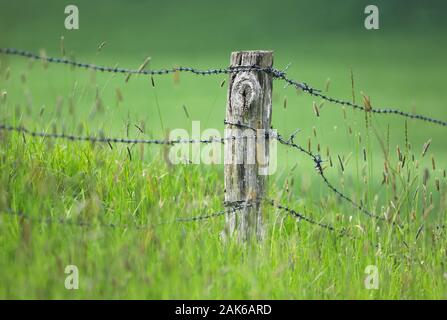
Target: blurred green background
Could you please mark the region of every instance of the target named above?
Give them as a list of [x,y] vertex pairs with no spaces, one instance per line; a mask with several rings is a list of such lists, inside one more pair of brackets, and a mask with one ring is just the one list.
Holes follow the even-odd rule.
[[[222,221],[214,220],[213,225],[193,224],[150,230],[140,242],[139,233],[75,229],[61,232],[57,224],[52,229],[38,223],[29,238],[25,225],[12,220],[0,235],[2,247],[0,295],[6,297],[129,297],[196,298],[385,297],[445,297],[445,244],[424,230],[420,243],[413,240],[420,224],[425,222],[425,209],[436,179],[441,180],[441,192],[433,193],[434,210],[429,215],[444,224],[446,179],[443,173],[447,159],[444,127],[417,121],[408,121],[408,138],[405,132],[405,119],[390,115],[373,116],[366,129],[364,113],[346,109],[346,119],[340,106],[324,103],[317,118],[312,105],[322,102],[275,81],[273,99],[273,125],[284,137],[301,128],[295,141],[318,152],[318,143],[324,159],[328,147],[335,164],[325,172],[336,187],[381,215],[395,203],[402,203],[401,218],[409,221],[415,207],[417,219],[405,235],[410,247],[401,245],[401,230],[391,233],[384,226],[380,234],[370,219],[360,214],[350,223],[356,212],[349,203],[339,202],[314,171],[312,161],[301,154],[280,146],[278,150],[279,171],[270,179],[272,196],[316,219],[342,226],[366,228],[368,233],[358,243],[347,238],[333,238],[311,224],[302,233],[291,219],[284,229],[281,221],[259,255],[251,256],[237,250],[225,251],[218,237]],[[362,103],[361,91],[370,97],[373,108],[391,107],[447,120],[446,59],[447,3],[440,1],[180,1],[46,1],[0,0],[0,47],[11,47],[37,52],[44,49],[48,56],[62,57],[61,36],[67,58],[103,65],[136,68],[150,55],[150,68],[163,68],[182,65],[200,68],[227,67],[232,50],[274,50],[274,66],[281,70],[291,63],[287,71],[289,77],[327,91],[327,95],[352,100],[351,69],[354,76],[356,102]],[[0,123],[22,124],[31,129],[82,134],[103,132],[110,137],[163,138],[167,129],[181,128],[190,129],[192,120],[201,121],[201,127],[223,129],[227,86],[221,85],[226,75],[202,77],[184,73],[177,79],[171,75],[154,77],[155,88],[148,77],[132,76],[126,84],[125,75],[105,74],[53,64],[48,66],[19,57],[0,55],[0,91],[8,96],[0,104]],[[74,213],[85,190],[88,204],[103,201],[105,216],[113,221],[133,221],[134,215],[143,222],[177,216],[192,216],[213,203],[216,210],[223,201],[223,168],[178,166],[169,170],[147,151],[162,152],[160,147],[134,148],[131,162],[125,147],[103,148],[64,142],[47,148],[45,144],[22,144],[22,137],[17,135],[7,144],[0,144],[5,169],[2,173],[4,207],[47,216],[64,217]],[[420,165],[398,176],[397,191],[390,186],[381,186],[384,156],[375,134],[385,139],[389,127],[390,164],[397,164],[396,146],[403,150],[407,138]],[[86,275],[82,295],[73,295],[62,287],[63,264],[72,260],[80,264]],[[363,290],[363,267],[375,261],[382,263],[389,275],[383,282],[384,292]],[[80,30],[64,29],[64,7],[69,4],[77,4],[80,16]],[[364,10],[367,4],[376,4],[380,12],[380,30],[365,30]],[[426,173],[431,175],[426,187],[406,180]],[[53,185],[53,170],[67,188],[62,191]],[[422,145],[432,139],[427,156],[421,158]],[[420,185],[424,193],[414,205],[412,198]],[[93,165],[87,164],[82,155],[93,152]],[[345,159],[345,173],[341,172],[336,156]],[[370,239],[379,239],[377,247],[368,244]],[[367,151],[368,161],[362,159],[363,147]],[[431,156],[436,157],[436,168],[432,169]],[[143,134],[134,126],[145,127]]]
[[[351,68],[354,74],[356,102],[362,103],[361,91],[370,96],[373,107],[393,107],[447,120],[445,80],[446,70],[446,3],[434,0],[428,4],[415,1],[318,1],[187,1],[0,1],[0,46],[20,48],[36,52],[44,48],[49,56],[61,56],[60,36],[64,36],[65,54],[80,61],[106,65],[137,68],[147,56],[151,56],[150,69],[183,65],[201,68],[227,67],[231,51],[261,49],[275,50],[275,68],[284,69],[289,63],[288,76],[323,90],[329,81],[329,95],[352,100]],[[0,56],[11,69],[12,82],[3,82],[2,86],[8,93],[9,107],[2,111],[2,119],[9,121],[20,111],[20,121],[36,129],[49,128],[50,124],[61,130],[74,132],[81,122],[93,132],[101,131],[111,135],[127,134],[126,124],[144,123],[147,137],[163,137],[166,129],[180,128],[191,129],[191,120],[199,120],[203,129],[210,127],[223,129],[227,85],[220,87],[226,76],[200,77],[182,73],[178,82],[171,76],[155,77],[156,87],[152,88],[147,77],[133,77],[125,84],[124,76],[95,73],[54,65],[45,70],[37,61],[31,69],[26,59]],[[302,129],[296,141],[306,146],[310,137],[313,150],[319,143],[323,151],[329,146],[335,159],[337,153],[345,158],[356,157],[361,150],[355,150],[356,135],[366,135],[364,114],[347,109],[346,121],[339,106],[325,103],[319,118],[315,117],[312,102],[321,103],[318,99],[301,94],[277,81],[274,85],[273,110],[273,125],[282,135],[289,135],[296,128]],[[420,122],[408,121],[408,138],[417,155],[428,138],[433,140],[430,149],[443,167],[446,156],[443,127]],[[373,117],[373,125],[383,138],[389,125],[391,133],[390,144],[393,156],[396,145],[403,145],[405,138],[405,119],[386,115]],[[366,30],[364,26],[364,7],[369,4],[377,4],[380,14],[380,30]],[[64,7],[69,4],[77,4],[80,16],[80,30],[64,29]],[[373,134],[371,141],[375,170],[380,183],[383,157]],[[280,149],[280,164],[290,168],[298,161],[295,153]],[[75,97],[76,116],[69,116],[68,110],[70,96]],[[105,110],[94,109],[98,91]],[[120,104],[116,101],[117,89],[124,97]],[[132,125],[129,135],[139,135],[138,130]],[[346,164],[347,169],[357,170],[352,161]],[[99,53],[98,46],[105,41],[106,45]],[[162,126],[156,109],[161,109]],[[183,105],[187,108],[190,118],[185,115]],[[318,134],[314,138],[313,126]]]

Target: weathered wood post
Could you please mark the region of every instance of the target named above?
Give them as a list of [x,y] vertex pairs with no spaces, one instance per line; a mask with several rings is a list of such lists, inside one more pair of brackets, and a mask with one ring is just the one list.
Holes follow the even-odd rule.
[[[268,168],[269,156],[268,140],[265,135],[269,132],[271,122],[272,94],[272,74],[267,72],[252,70],[230,74],[227,99],[224,158],[225,194],[225,204],[228,209],[246,202],[246,206],[226,216],[226,224],[224,235],[231,236],[236,232],[239,240],[245,241],[255,237],[262,238],[264,232],[262,222],[262,201],[265,191],[265,181]],[[273,61],[273,51],[241,51],[231,53],[231,67],[243,66],[272,67]]]

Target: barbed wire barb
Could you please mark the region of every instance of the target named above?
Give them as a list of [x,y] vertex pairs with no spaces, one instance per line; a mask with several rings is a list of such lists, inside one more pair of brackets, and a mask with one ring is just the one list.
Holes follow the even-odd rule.
[[422,115],[403,111],[398,109],[388,108],[368,108],[350,101],[331,97],[325,94],[320,90],[310,86],[306,83],[297,81],[287,77],[286,72],[287,68],[283,71],[269,67],[262,68],[256,65],[250,66],[233,66],[225,68],[215,68],[203,70],[190,67],[177,67],[154,70],[155,69],[132,69],[94,65],[96,64],[78,62],[64,58],[50,57],[43,55],[36,54],[31,52],[14,48],[0,48],[0,53],[8,55],[14,55],[38,60],[42,60],[51,63],[70,65],[70,66],[94,70],[102,72],[107,72],[127,74],[158,75],[162,75],[180,72],[189,72],[198,75],[207,75],[226,74],[255,71],[270,73],[275,79],[279,79],[292,86],[306,93],[332,103],[340,105],[352,107],[354,109],[379,114],[393,114],[407,118],[419,120],[447,127],[447,121],[445,121]]
[[79,141],[97,143],[109,143],[132,144],[149,144],[164,145],[187,144],[200,143],[204,144],[215,143],[224,143],[225,139],[232,139],[232,137],[224,138],[214,138],[212,137],[208,139],[178,139],[172,140],[164,139],[166,140],[158,139],[141,139],[119,138],[99,136],[100,137],[92,136],[78,136],[61,133],[52,133],[31,131],[24,127],[11,126],[2,124],[0,126],[0,130],[20,133],[34,137],[61,139],[72,141]]

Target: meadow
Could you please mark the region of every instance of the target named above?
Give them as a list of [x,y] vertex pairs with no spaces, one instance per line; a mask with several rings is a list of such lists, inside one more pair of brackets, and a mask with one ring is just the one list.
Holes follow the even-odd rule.
[[[236,241],[223,242],[219,236],[225,225],[223,216],[198,222],[174,222],[175,218],[190,217],[216,212],[224,207],[223,165],[170,165],[166,160],[167,146],[98,144],[26,136],[0,130],[0,298],[5,299],[103,299],[447,299],[446,170],[445,127],[391,115],[370,115],[322,101],[275,80],[273,92],[273,127],[286,138],[299,127],[295,142],[323,156],[327,178],[344,193],[387,221],[370,218],[329,190],[315,170],[313,161],[292,149],[278,145],[278,170],[268,180],[268,197],[316,220],[346,231],[347,237],[294,218],[285,211],[266,206],[264,212],[267,229],[266,240],[242,245]],[[390,13],[397,14],[396,8],[385,5],[382,30],[368,32],[362,26],[362,3],[345,5],[328,18],[328,2],[285,2],[281,7],[266,2],[253,12],[248,4],[241,4],[237,13],[227,4],[163,4],[135,2],[130,4],[78,1],[82,21],[77,32],[63,29],[63,4],[50,0],[44,8],[28,1],[1,2],[0,46],[24,49],[101,65],[136,68],[150,55],[149,69],[188,65],[204,69],[228,66],[231,51],[250,49],[274,49],[274,67],[286,69],[289,77],[303,81],[333,96],[362,103],[363,95],[371,96],[372,107],[393,107],[447,120],[445,80],[445,24],[430,10],[425,17],[417,4],[405,19],[393,21]],[[152,77],[133,75],[126,82],[126,75],[100,73],[0,54],[0,123],[48,132],[163,140],[170,129],[182,128],[191,131],[192,121],[200,121],[201,128],[224,129],[227,75],[203,77],[185,73]],[[67,265],[76,265],[79,270],[79,290],[65,289]],[[365,288],[365,268],[376,265],[379,277],[378,290]],[[270,15],[283,17],[276,20],[267,19]],[[317,23],[312,17],[327,17]]]

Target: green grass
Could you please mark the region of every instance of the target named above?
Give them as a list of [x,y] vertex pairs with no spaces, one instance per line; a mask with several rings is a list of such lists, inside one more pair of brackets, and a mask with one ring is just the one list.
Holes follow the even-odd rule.
[[[278,145],[278,171],[269,178],[268,196],[318,221],[331,224],[350,235],[344,237],[303,221],[299,222],[282,211],[266,206],[264,211],[267,233],[264,242],[243,244],[221,241],[220,234],[225,224],[223,216],[201,222],[173,223],[174,218],[198,216],[223,209],[223,165],[166,165],[163,146],[132,146],[130,159],[126,147],[26,137],[16,133],[0,132],[0,298],[25,298],[280,299],[447,299],[447,240],[446,231],[447,183],[444,171],[447,158],[444,127],[408,120],[392,116],[372,116],[366,125],[365,114],[346,109],[346,119],[341,107],[326,102],[316,118],[312,105],[315,100],[275,80],[273,99],[273,125],[285,137],[300,127],[296,142],[317,152],[318,144],[324,159],[329,148],[334,167],[325,162],[327,177],[336,187],[377,214],[399,222],[401,227],[369,218],[330,192],[314,169],[312,160],[292,149]],[[2,4],[0,45],[35,50],[46,48],[49,56],[59,56],[59,36],[64,34],[66,51],[75,53],[77,61],[137,68],[148,54],[152,57],[150,67],[159,68],[180,65],[204,68],[227,66],[231,49],[275,49],[275,66],[280,69],[293,61],[287,75],[321,89],[330,77],[329,95],[351,99],[350,69],[354,72],[356,100],[361,103],[361,91],[370,96],[374,107],[395,107],[447,120],[445,80],[445,36],[443,20],[431,27],[427,21],[413,17],[413,28],[392,19],[389,8],[383,6],[383,28],[376,32],[365,32],[360,21],[346,19],[362,12],[358,4],[335,9],[333,17],[327,17],[325,4],[304,3],[297,7],[292,2],[277,6],[266,3],[251,15],[236,13],[228,5],[178,4],[163,8],[153,4],[112,5],[101,7],[103,15],[97,18],[98,7],[81,1],[81,30],[72,33],[64,30],[57,14],[64,6],[55,2],[47,5],[50,13],[30,2],[26,10],[12,2]],[[0,56],[0,92],[7,92],[0,102],[0,123],[25,126],[38,131],[96,134],[117,137],[164,138],[160,117],[166,129],[182,128],[190,131],[192,120],[201,120],[201,128],[223,129],[227,85],[221,86],[225,76],[200,77],[181,73],[178,84],[172,76],[154,77],[155,89],[148,77],[132,76],[127,84],[121,75],[101,74],[54,64],[45,69],[39,61],[32,63],[21,58]],[[366,290],[364,283],[366,266],[377,265],[379,273],[379,290]],[[65,290],[66,265],[79,267],[79,290]],[[238,31],[270,13],[283,17],[276,22],[270,20],[242,36]],[[216,13],[223,11],[232,13],[232,24]],[[431,138],[431,145],[425,157],[421,155],[423,144]],[[397,146],[406,160],[403,170],[397,155]],[[385,162],[388,169],[388,182],[382,184]],[[95,49],[102,40],[108,43],[99,54]],[[344,159],[345,173],[340,170],[337,155]],[[185,12],[203,16],[193,22]],[[117,90],[122,93],[123,101],[117,101]],[[314,22],[321,15],[329,20]],[[143,134],[134,125],[145,128]],[[22,212],[26,219],[13,214]],[[185,105],[191,118],[184,114]],[[287,96],[287,108],[282,107]]]
[[[200,298],[219,299],[230,298],[263,299],[324,298],[445,298],[446,281],[443,277],[446,244],[445,231],[428,224],[416,242],[415,235],[421,219],[417,218],[400,230],[365,219],[328,196],[323,219],[340,214],[340,209],[355,216],[350,223],[346,216],[336,223],[336,227],[345,226],[356,238],[342,237],[304,222],[298,223],[275,210],[266,210],[268,233],[266,240],[258,244],[223,243],[218,236],[223,228],[223,218],[197,223],[157,224],[182,216],[193,216],[220,209],[223,194],[221,173],[192,166],[166,167],[158,157],[150,161],[130,161],[122,147],[111,151],[107,147],[76,143],[71,144],[44,142],[39,139],[24,144],[20,135],[2,137],[0,205],[2,209],[0,241],[1,298]],[[65,265],[76,264],[80,271],[80,290],[72,291],[64,289]],[[364,286],[365,266],[373,264],[380,269],[380,290],[366,290]],[[309,196],[302,196],[307,200],[297,201],[295,194],[281,196],[290,206],[300,209],[316,207]],[[30,219],[20,219],[5,212],[5,208],[25,212]],[[65,224],[40,222],[48,217],[65,219]],[[81,221],[90,226],[82,227],[69,223]],[[278,196],[277,189],[272,185],[270,193]],[[124,227],[108,228],[109,223]],[[309,210],[305,210],[308,215],[319,216]],[[147,226],[139,231],[135,226]]]

